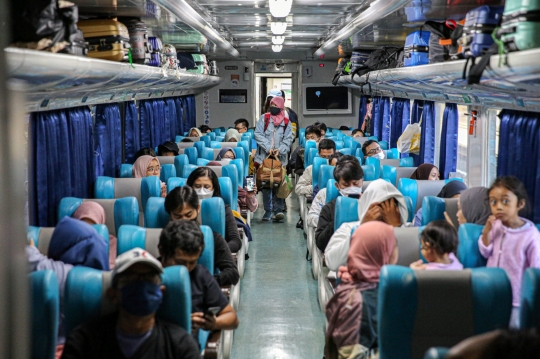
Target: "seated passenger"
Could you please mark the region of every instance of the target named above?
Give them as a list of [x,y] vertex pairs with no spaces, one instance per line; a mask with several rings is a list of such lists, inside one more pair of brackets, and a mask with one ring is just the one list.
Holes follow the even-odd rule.
[[456,229],[445,220],[437,220],[429,223],[420,234],[421,244],[421,253],[428,263],[425,265],[422,259],[412,263],[409,267],[415,270],[462,270],[463,266],[455,255],[458,244],[458,238]]
[[380,159],[380,160],[385,159],[385,154],[382,150],[378,142],[374,140],[367,140],[362,146],[362,150],[365,159],[369,157],[372,157]]
[[236,154],[232,148],[228,147],[223,147],[218,154],[215,159],[216,161],[220,161],[224,159],[229,159],[231,160],[236,159]]
[[202,133],[204,134],[212,132],[212,130],[208,125],[204,125],[204,124],[200,126],[199,129],[201,132]]
[[138,151],[136,153],[133,159],[134,163],[139,157],[146,155],[154,157],[156,157],[156,154],[154,150],[148,147],[143,147],[145,148],[142,148]]
[[[159,178],[161,170],[161,167],[158,159],[154,157],[150,156],[142,156],[137,159],[133,165],[133,178],[141,178],[151,176],[156,176]],[[165,197],[167,193],[167,187],[164,182],[160,181],[161,185],[161,197]]]
[[[398,257],[398,247],[392,226],[379,222],[372,222],[363,224],[357,228],[352,236],[351,247],[347,255],[346,267],[340,267],[338,275],[342,280],[335,293],[326,305],[326,316],[328,323],[326,334],[327,342],[325,353],[325,358],[337,358],[339,354],[331,350],[340,352],[339,358],[350,357],[340,355],[344,353],[355,353],[354,358],[368,358],[370,351],[378,349],[378,327],[377,322],[378,302],[378,287],[381,268],[387,264],[396,264]],[[334,345],[327,345],[330,341]]]
[[[291,173],[294,168],[294,172],[300,176],[302,175],[305,169],[304,161],[305,157],[305,149],[299,145],[291,154],[291,161],[289,165],[288,173]],[[321,132],[319,128],[315,126],[311,126],[306,129],[305,136],[307,140],[313,140],[317,142],[317,146],[319,144],[321,137]]]
[[[359,199],[362,193],[364,174],[359,162],[354,156],[343,156],[338,162],[334,171],[335,184],[340,193],[340,195]],[[334,232],[334,220],[336,203],[336,199],[326,203],[326,195],[324,205],[316,214],[316,209],[312,209],[317,205],[314,199],[308,215],[308,223],[315,224],[316,228],[315,235],[316,244],[319,249],[324,252]],[[311,214],[314,218],[309,223]],[[316,198],[324,191],[321,190]]]
[[351,129],[347,126],[340,126],[339,129],[341,131],[348,131]]
[[201,131],[197,128],[196,127],[192,127],[189,132],[188,138],[189,137],[201,137],[203,136]]
[[325,250],[325,261],[329,269],[336,271],[338,267],[346,264],[347,258],[347,253],[349,249],[352,230],[358,225],[371,221],[381,221],[394,227],[409,226],[407,222],[408,214],[407,206],[404,197],[392,184],[382,179],[378,179],[370,183],[366,191],[359,200],[358,209],[358,215],[359,221],[343,223],[332,236]]
[[95,229],[88,224],[80,220],[68,217],[64,217],[58,223],[51,237],[47,256],[41,254],[35,246],[33,238],[25,248],[30,272],[44,270],[52,270],[57,277],[59,286],[61,307],[57,343],[57,357],[61,354],[65,340],[63,305],[65,284],[70,270],[75,266],[83,266],[101,270],[109,270],[109,259],[107,255],[107,248],[104,239],[97,233]]
[[[207,198],[216,197],[221,197],[221,191],[217,175],[208,167],[199,167],[192,172],[187,179],[186,185],[192,187],[197,194],[200,201]],[[235,218],[229,205],[225,204],[225,209],[225,239],[227,242],[232,253],[238,252],[241,248],[242,244],[237,227]]]
[[321,138],[324,138],[327,131],[327,126],[323,123],[316,121],[313,126],[315,126],[319,128],[321,133]]
[[112,285],[105,293],[118,308],[115,312],[92,320],[77,327],[68,336],[62,357],[63,359],[126,358],[154,359],[201,358],[196,341],[180,326],[157,318],[155,314],[162,301],[164,288],[160,275],[163,271],[162,264],[147,252],[139,248],[135,248],[117,257],[115,269],[112,273]]
[[365,136],[364,132],[360,129],[357,129],[353,130],[351,135],[352,135],[353,138],[361,138],[365,137]]
[[[182,220],[189,220],[197,222],[200,217],[200,210],[201,208],[197,194],[191,187],[186,186],[174,188],[165,199],[165,209],[168,214],[171,221]],[[220,286],[234,285],[238,283],[239,279],[239,273],[226,240],[218,233],[213,231],[214,243],[214,265],[216,269],[219,269],[219,273],[214,275],[214,277]]]
[[165,141],[164,143],[158,146],[158,156],[178,156],[179,152],[179,148],[177,144],[175,142],[169,141]]
[[[491,209],[489,203],[486,199],[488,196],[488,189],[484,187],[473,187],[462,192],[458,200],[458,210],[456,216],[459,224],[470,223],[482,225],[485,225],[487,220],[491,214]],[[445,216],[448,222],[451,223],[453,222],[445,211]]]
[[[105,224],[106,220],[106,216],[105,211],[101,205],[96,202],[87,201],[82,203],[77,209],[74,213],[72,217],[80,220],[91,225],[100,224]],[[113,235],[109,233],[109,266],[111,270],[114,269],[117,251],[117,238]]]
[[193,140],[189,138],[184,138],[179,142],[188,143],[193,143]]
[[437,167],[433,165],[428,163],[423,163],[425,164],[422,164],[414,171],[410,177],[410,179],[421,180],[438,180],[440,179],[440,175]]
[[248,121],[246,119],[242,118],[238,119],[234,122],[234,128],[241,134],[245,133],[248,131],[249,125]]
[[[316,195],[313,190],[312,182],[312,164],[305,169],[303,175],[299,179],[297,185],[296,183],[295,191],[297,195],[302,195],[309,196]],[[319,157],[327,159],[336,152],[336,146],[334,141],[329,139],[323,139],[319,144],[318,149]]]
[[[449,199],[454,198],[460,198],[461,192],[467,189],[466,183],[458,180],[454,180],[449,182],[442,188],[437,197]],[[413,221],[414,225],[418,227],[422,225],[422,214],[423,209],[421,206],[416,213]]]
[[[205,246],[203,233],[194,221],[180,220],[169,222],[160,235],[159,246],[160,260],[164,267],[179,265],[185,266],[189,270],[192,300],[191,307],[192,332],[193,338],[197,341],[199,328],[209,331],[218,330],[233,330],[237,328],[239,323],[235,310],[231,306],[211,273],[204,267],[197,262],[203,251]],[[217,314],[210,312],[209,308],[218,308]]]
[[241,140],[241,134],[235,129],[228,129],[226,133],[224,138],[224,142],[240,142]]

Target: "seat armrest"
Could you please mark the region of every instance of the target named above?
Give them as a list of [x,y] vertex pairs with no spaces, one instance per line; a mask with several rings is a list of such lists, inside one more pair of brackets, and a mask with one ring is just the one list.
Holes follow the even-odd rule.
[[220,347],[220,342],[222,333],[221,329],[217,331],[213,331],[210,335],[208,339],[203,353],[202,358],[207,359],[217,359],[219,355]]

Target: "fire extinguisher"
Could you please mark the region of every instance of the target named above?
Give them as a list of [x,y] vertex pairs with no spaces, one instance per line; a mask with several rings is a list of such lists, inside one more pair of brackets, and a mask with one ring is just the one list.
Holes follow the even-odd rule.
[[477,111],[473,110],[470,114],[465,114],[472,117],[471,118],[469,124],[469,135],[475,135],[476,137],[476,122],[478,115]]

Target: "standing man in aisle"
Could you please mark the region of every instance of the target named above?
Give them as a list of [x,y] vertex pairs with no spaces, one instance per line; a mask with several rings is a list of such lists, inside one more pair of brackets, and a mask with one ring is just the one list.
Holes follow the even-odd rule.
[[[262,115],[257,122],[255,130],[255,137],[258,147],[255,159],[255,166],[257,169],[266,157],[273,154],[285,167],[289,155],[290,147],[293,141],[292,128],[290,121],[284,108],[284,98],[277,96],[271,100],[270,107],[270,112]],[[272,219],[277,222],[284,219],[283,209],[285,201],[276,196],[277,189],[262,188],[265,213],[262,218],[263,222]]]

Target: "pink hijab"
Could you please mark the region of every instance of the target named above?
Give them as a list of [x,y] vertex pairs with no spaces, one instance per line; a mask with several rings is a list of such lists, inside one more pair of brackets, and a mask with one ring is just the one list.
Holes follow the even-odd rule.
[[147,177],[147,169],[150,164],[152,160],[156,160],[159,166],[159,161],[156,157],[148,156],[150,155],[145,155],[138,158],[133,165],[133,177],[136,178],[140,178]]
[[270,104],[275,104],[279,109],[280,107],[281,111],[278,115],[274,116],[272,116],[273,122],[276,127],[280,125],[283,121],[285,119],[284,108],[284,100],[281,96],[276,96],[271,100]]
[[106,217],[105,215],[105,211],[101,205],[95,202],[84,202],[77,208],[72,217],[80,220],[87,219],[93,220],[92,221],[97,224],[105,224]]
[[379,281],[380,271],[383,265],[388,264],[396,243],[393,227],[382,222],[372,221],[359,226],[352,235],[351,244],[348,255],[347,267],[339,267],[339,275],[342,280],[335,293],[326,306],[326,315],[328,322],[326,337],[327,345],[324,352],[328,355],[342,348],[357,346],[360,338],[360,328],[362,317],[363,300],[361,291],[374,288]]

